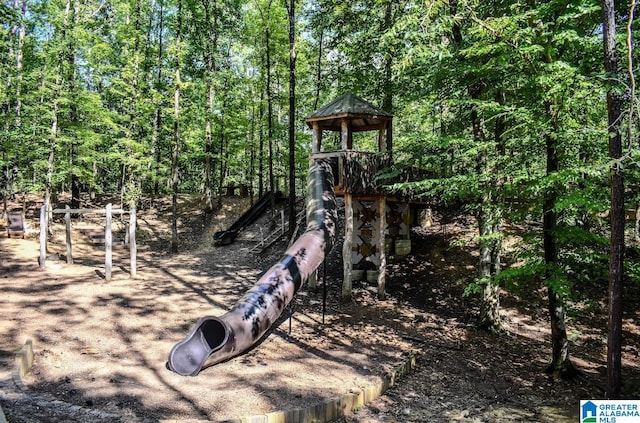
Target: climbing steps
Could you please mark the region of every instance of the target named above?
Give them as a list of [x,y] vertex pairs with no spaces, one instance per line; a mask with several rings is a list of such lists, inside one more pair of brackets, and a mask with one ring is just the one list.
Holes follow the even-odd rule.
[[[282,238],[287,233],[289,228],[289,224],[288,220],[282,219],[283,225],[282,223],[272,232],[265,238],[251,249],[250,252],[255,253],[262,253],[266,249]],[[297,227],[299,226],[306,217],[306,208],[303,208],[296,216]]]
[[228,245],[233,243],[239,232],[259,218],[259,217],[269,206],[273,202],[281,198],[282,198],[282,192],[278,191],[274,192],[270,191],[264,195],[237,220],[231,227],[226,230],[217,232],[214,235],[214,243],[217,245]]

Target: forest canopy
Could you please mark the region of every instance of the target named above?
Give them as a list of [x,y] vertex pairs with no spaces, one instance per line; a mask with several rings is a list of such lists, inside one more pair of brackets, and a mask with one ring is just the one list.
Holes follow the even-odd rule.
[[[1,4],[2,68],[0,161],[5,192],[44,192],[49,167],[53,191],[68,191],[73,185],[85,191],[109,192],[126,191],[128,196],[172,192],[171,158],[175,142],[179,143],[179,192],[202,193],[207,188],[219,193],[224,185],[244,184],[256,191],[269,184],[266,167],[273,163],[275,189],[286,189],[289,63],[286,3],[269,0],[36,1],[16,0]],[[611,78],[602,67],[602,15],[597,2],[555,1],[537,5],[510,1],[486,5],[472,2],[297,1],[296,43],[296,176],[304,180],[311,138],[302,118],[345,92],[352,92],[394,114],[395,162],[415,165],[428,171],[432,177],[408,188],[445,202],[476,197],[487,185],[476,169],[481,152],[490,149],[490,175],[508,197],[536,198],[553,183],[572,188],[557,207],[578,208],[594,213],[606,210],[608,153],[605,91],[610,87],[629,93],[630,73]],[[561,170],[550,180],[545,175],[544,134],[549,131],[558,141]],[[631,117],[627,114],[629,187],[635,183],[638,144]],[[624,22],[627,10],[618,10],[621,71],[627,67]],[[502,127],[500,140],[495,141],[495,125]],[[174,100],[177,88],[180,96],[177,115]],[[471,125],[472,114],[477,115],[478,127]],[[174,137],[176,120],[181,131]],[[482,143],[473,134],[480,130]]]

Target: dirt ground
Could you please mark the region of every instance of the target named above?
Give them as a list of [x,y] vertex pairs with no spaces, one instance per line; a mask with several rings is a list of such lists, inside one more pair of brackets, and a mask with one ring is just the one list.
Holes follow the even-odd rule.
[[[37,212],[28,213],[28,239],[8,239],[0,236],[0,288],[2,315],[0,322],[0,403],[9,422],[68,422],[194,420],[222,421],[274,411],[306,407],[378,382],[379,377],[413,352],[417,357],[417,368],[383,396],[340,421],[346,423],[453,421],[468,422],[576,422],[580,399],[602,398],[606,359],[606,333],[605,304],[595,313],[573,316],[570,321],[573,361],[582,372],[576,380],[554,382],[543,371],[549,358],[549,330],[543,300],[525,302],[513,296],[503,297],[502,314],[507,333],[494,336],[474,329],[477,300],[462,297],[463,283],[473,277],[476,259],[472,223],[460,220],[415,232],[412,255],[388,260],[388,300],[377,300],[375,286],[356,282],[353,301],[343,305],[339,301],[342,268],[339,248],[335,248],[327,264],[328,298],[323,325],[322,294],[304,288],[295,298],[291,318],[287,311],[268,336],[250,352],[203,371],[198,377],[182,377],[165,369],[168,352],[200,316],[223,314],[281,256],[285,243],[276,244],[261,255],[250,251],[274,225],[267,215],[243,233],[232,246],[213,247],[212,234],[229,226],[248,205],[248,199],[225,198],[222,209],[210,217],[201,212],[198,197],[180,197],[180,253],[169,253],[171,205],[164,199],[149,199],[138,213],[138,275],[130,280],[128,250],[115,248],[112,280],[104,281],[104,248],[92,244],[88,233],[103,226],[102,216],[88,215],[73,221],[74,264],[65,263],[64,225],[60,220],[54,227],[45,270],[38,269]],[[626,395],[638,397],[639,368],[637,306],[625,318],[624,374]],[[12,354],[28,340],[34,341],[35,361],[20,390],[11,382]],[[124,231],[124,224],[115,219],[116,233]],[[118,199],[101,198],[102,204]]]

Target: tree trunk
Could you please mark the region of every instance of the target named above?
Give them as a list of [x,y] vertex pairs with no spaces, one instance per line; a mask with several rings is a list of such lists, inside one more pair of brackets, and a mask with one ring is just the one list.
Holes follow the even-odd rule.
[[264,194],[264,129],[263,125],[264,113],[264,92],[261,90],[258,115],[259,123],[259,148],[258,171],[258,197],[261,198]]
[[58,107],[55,98],[52,106],[53,106],[49,140],[49,154],[47,164],[47,168],[45,180],[45,188],[44,203],[50,212],[51,206],[51,200],[53,189],[52,185],[54,168],[55,151],[57,147],[58,116]]
[[[18,0],[14,0],[13,8],[16,12],[20,9],[21,19],[15,19],[20,22],[10,30],[7,35],[8,56],[3,64],[7,65],[15,61],[15,72],[7,72],[6,85],[0,89],[4,89],[6,93],[15,92],[15,104],[12,109],[15,113],[13,125],[9,119],[4,120],[5,124],[3,141],[0,146],[3,151],[3,157],[4,166],[2,170],[3,176],[1,191],[4,205],[4,214],[6,216],[8,196],[14,196],[17,191],[17,176],[9,170],[10,165],[9,150],[13,147],[14,163],[14,170],[20,162],[21,155],[20,150],[21,143],[19,138],[21,133],[22,117],[22,91],[24,46],[26,34],[26,25],[28,6],[26,0],[22,0],[22,5]],[[2,104],[0,108],[0,114],[9,117],[11,113],[12,106],[10,100]],[[17,44],[14,51],[14,37],[17,33]],[[15,80],[15,88],[12,86]]]
[[217,5],[217,1],[213,0],[212,8],[209,0],[202,0],[205,12],[205,23],[207,30],[206,50],[205,54],[206,58],[207,72],[206,79],[207,103],[206,108],[207,112],[205,122],[205,182],[204,186],[205,208],[206,212],[212,212],[214,208],[213,201],[213,175],[215,171],[213,164],[213,151],[212,122],[214,114],[214,80],[216,69],[216,59],[218,30],[217,15],[218,17]]
[[313,111],[317,110],[318,108],[320,97],[320,93],[322,85],[322,65],[323,45],[324,31],[324,27],[321,27],[318,42],[318,51],[316,67],[316,88],[314,104]]
[[[225,183],[225,179],[227,170],[228,156],[228,151],[224,148],[226,147],[225,118],[226,99],[223,95],[222,114],[220,120],[219,147],[219,178],[218,187],[221,192]],[[220,195],[218,198],[218,208],[222,207],[222,199]]]
[[[392,74],[393,60],[392,52],[393,50],[393,45],[385,52],[385,71],[383,87],[384,93],[383,110],[391,114],[393,113],[393,91],[394,91]],[[392,121],[389,119],[386,131],[386,138],[384,142],[386,154],[388,155],[389,159],[393,160],[393,136]],[[385,14],[384,27],[385,32],[390,31],[393,26],[393,7],[394,1],[388,0]]]
[[[503,176],[500,169],[495,170],[495,166],[491,169],[487,166],[487,171],[492,181],[491,186],[494,190],[494,193],[489,192],[489,198],[485,198],[483,204],[489,206],[490,214],[488,221],[491,225],[490,231],[491,237],[489,252],[489,271],[492,283],[485,285],[482,304],[486,307],[481,308],[479,325],[490,331],[496,332],[504,330],[502,324],[499,313],[500,303],[500,288],[496,280],[501,270],[501,259],[503,232],[503,219],[502,214],[504,199],[500,194],[502,192]],[[505,153],[505,149],[503,137],[506,127],[504,117],[501,115],[494,118],[493,143],[492,155],[503,157]],[[499,105],[504,105],[506,101],[503,89],[498,89],[495,95],[495,100]]]
[[500,255],[501,243],[499,238],[501,229],[500,217],[494,215],[494,211],[490,205],[491,197],[489,192],[484,197],[483,203],[479,212],[478,222],[480,235],[479,279],[484,285],[482,293],[480,311],[477,322],[478,327],[490,332],[498,332],[502,331],[502,325],[499,313],[500,299],[500,288],[495,279],[500,269]]
[[[385,53],[385,73],[383,87],[384,91],[383,110],[389,113],[392,113],[393,105],[393,90],[392,71],[393,61],[391,51],[391,49]],[[385,31],[390,31],[393,25],[393,9],[392,7],[394,2],[389,0],[386,7],[384,23],[384,27]],[[391,147],[390,144],[388,150],[391,155]]]
[[214,210],[213,199],[213,175],[215,171],[214,167],[212,166],[213,158],[212,118],[213,114],[213,89],[210,81],[207,81],[207,113],[205,125],[205,149],[204,190],[205,212],[210,213]]
[[[136,138],[139,134],[139,129],[136,124],[138,117],[139,83],[141,47],[140,48],[141,4],[140,0],[136,0],[133,11],[134,13],[133,19],[134,25],[133,66],[131,80],[131,88],[132,94],[129,102],[127,111],[129,124],[127,128],[127,137],[133,143],[140,142]],[[126,203],[130,209],[134,209],[139,199],[141,189],[139,176],[137,173],[138,165],[133,162],[134,153],[133,148],[129,144],[127,151],[130,158],[130,164],[128,167],[128,177],[125,189],[126,195],[121,202],[123,208]]]
[[24,45],[26,33],[26,29],[25,22],[27,18],[27,13],[28,9],[27,0],[23,0],[21,8],[22,19],[20,21],[20,25],[18,33],[18,44],[16,52],[16,97],[15,114],[16,112],[15,121],[15,130],[19,133],[21,127],[22,107],[22,93],[23,67]]
[[[77,61],[75,39],[75,35],[68,35],[68,42],[65,61],[71,66],[67,67],[68,73],[64,76],[69,85],[68,90],[72,99],[70,106],[69,120],[74,127],[78,125],[78,107],[77,92],[75,76],[75,70]],[[77,160],[78,138],[77,133],[70,134],[71,144],[69,152],[69,158],[71,169],[71,208],[76,209],[80,207],[80,187],[79,180],[75,166]],[[78,0],[75,0],[70,17],[70,29],[74,29],[80,6]]]
[[[51,217],[53,190],[53,178],[55,162],[55,152],[58,146],[58,135],[59,113],[58,97],[61,91],[61,87],[64,83],[63,75],[63,55],[61,55],[58,62],[56,76],[52,98],[52,118],[49,136],[49,155],[47,165],[47,170],[45,180],[45,187],[44,204],[48,207],[47,220]],[[68,35],[69,18],[71,13],[71,1],[67,0],[65,4],[65,8],[62,31],[62,42],[66,44],[66,40]]]
[[[268,159],[269,173],[269,190],[275,191],[275,185],[273,163],[274,158],[273,153],[273,103],[271,81],[271,35],[269,26],[270,24],[270,11],[272,0],[267,1],[267,13],[262,15],[263,24],[265,25],[265,62],[266,86],[267,108],[267,139],[269,155]],[[275,207],[275,200],[272,196],[271,203],[272,211]]]
[[[611,399],[619,399],[621,394],[621,358],[622,350],[623,284],[625,239],[624,238],[625,221],[624,198],[624,183],[622,167],[618,160],[622,157],[622,141],[619,126],[622,99],[615,89],[610,89],[607,93],[608,127],[608,137],[609,155],[612,160],[610,175],[611,195],[611,211],[610,215],[611,223],[609,286],[608,334],[607,343],[607,367],[606,398]],[[616,53],[616,43],[615,39],[616,29],[614,0],[602,0],[603,26],[604,62],[605,69],[612,79],[617,80],[618,67]]]
[[181,36],[182,14],[182,0],[178,0],[176,39],[176,63],[174,87],[174,119],[173,126],[174,140],[172,152],[172,164],[171,168],[172,176],[172,234],[171,249],[174,253],[178,251],[178,235],[177,226],[178,216],[177,197],[179,185],[179,158],[181,138],[179,121],[180,119],[180,92],[181,86],[180,69],[181,63],[180,59],[181,51]]
[[250,204],[253,205],[254,203],[255,190],[254,186],[256,175],[256,168],[255,170],[256,162],[255,133],[255,125],[256,117],[255,104],[256,103],[252,102],[251,107],[251,111],[249,120],[250,122],[249,138],[248,143],[250,150],[250,159],[249,182],[249,186]]
[[295,12],[295,0],[289,0],[288,10],[289,24],[289,237],[291,237],[296,226],[296,186],[295,181],[296,177],[295,142],[296,104],[296,95],[295,91],[296,77],[296,62],[295,39],[295,25],[296,21]]
[[[158,101],[155,106],[151,145],[151,152],[154,159],[153,168],[153,191],[155,195],[159,195],[159,184],[162,155],[163,132],[162,129],[162,102]],[[154,86],[156,91],[161,90],[163,77],[162,75],[163,63],[163,45],[164,23],[164,1],[160,0],[159,3],[160,10],[158,34],[158,46],[157,69]],[[159,98],[163,97],[160,94]]]
[[[558,243],[556,234],[557,228],[557,213],[555,209],[557,198],[557,191],[553,186],[545,191],[543,209],[543,237],[545,268],[545,278],[548,286],[549,306],[549,311],[551,326],[552,356],[547,371],[555,378],[569,378],[573,376],[575,371],[569,357],[569,347],[565,324],[565,304],[556,287],[559,282],[558,269]],[[557,123],[552,113],[552,104],[546,100],[545,105],[546,114],[550,117],[552,125],[545,137],[547,167],[546,172],[547,178],[559,171],[559,160],[557,146]]]
[[[497,241],[499,234],[494,234],[494,228],[501,228],[499,216],[498,216],[492,193],[496,176],[492,170],[489,160],[491,142],[487,139],[484,120],[478,113],[476,106],[472,106],[471,117],[472,130],[475,143],[480,149],[477,166],[477,171],[484,186],[478,213],[479,245],[479,251],[480,255],[478,267],[478,275],[479,283],[483,285],[480,310],[477,322],[478,327],[491,332],[500,332],[502,328],[499,312],[499,300],[500,290],[493,273],[499,271],[499,263],[494,265],[494,260],[499,260],[500,243]],[[473,99],[480,99],[480,88],[472,88],[469,96]]]
[[[274,161],[273,150],[273,102],[271,88],[271,62],[270,31],[267,25],[265,29],[266,55],[266,84],[267,106],[267,136],[269,155],[268,161],[269,171],[269,188],[271,191],[275,191],[275,186],[273,162]],[[271,205],[273,210],[275,207],[275,201],[272,196]]]

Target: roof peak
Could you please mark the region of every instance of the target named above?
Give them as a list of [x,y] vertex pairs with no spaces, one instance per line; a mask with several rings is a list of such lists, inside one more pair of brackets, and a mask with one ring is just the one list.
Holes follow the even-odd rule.
[[365,100],[350,92],[346,92],[346,93],[327,104],[321,107],[306,118],[315,120],[319,118],[345,114],[378,116],[387,117],[392,117],[392,115],[377,107]]

